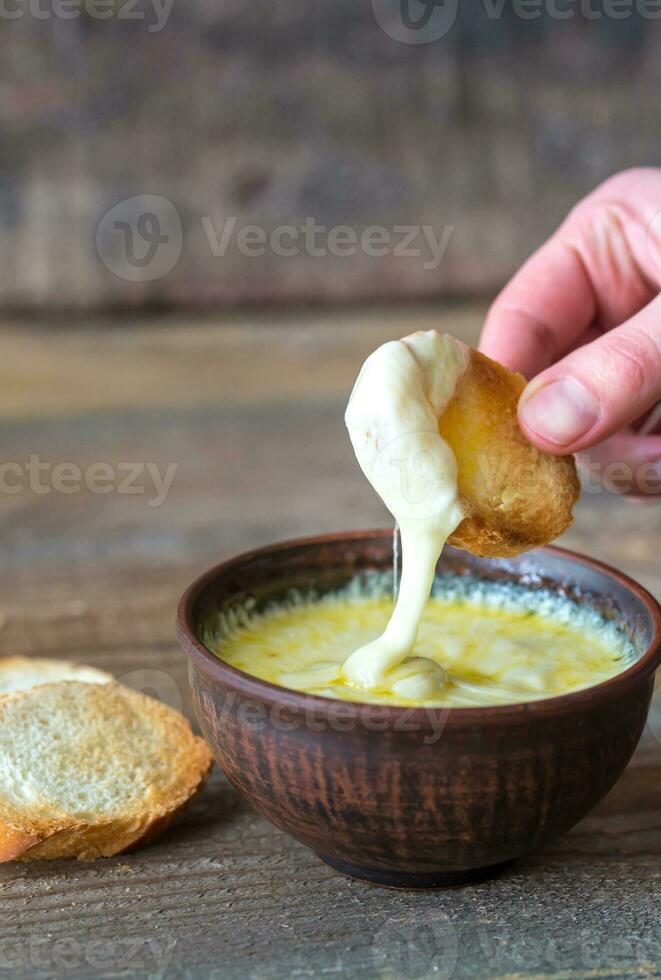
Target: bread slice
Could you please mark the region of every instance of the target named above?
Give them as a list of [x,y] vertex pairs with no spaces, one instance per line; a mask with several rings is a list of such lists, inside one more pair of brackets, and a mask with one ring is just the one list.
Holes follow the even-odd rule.
[[89,683],[105,684],[113,681],[113,676],[105,671],[68,661],[33,657],[8,656],[0,658],[0,695],[28,689],[34,686],[68,680],[77,680]]
[[483,557],[510,556],[553,540],[572,523],[572,508],[579,496],[580,488],[573,457],[552,455],[541,452],[524,438],[518,423],[517,404],[526,383],[522,375],[512,372],[474,349],[469,349],[469,362],[453,396],[439,420],[439,432],[452,450],[457,462],[460,499],[468,515],[449,538],[449,543]]
[[204,740],[194,736],[187,721],[174,709],[117,683],[87,683],[71,679],[0,697],[0,860],[75,857],[89,859],[116,854],[159,833],[201,787],[213,761]]

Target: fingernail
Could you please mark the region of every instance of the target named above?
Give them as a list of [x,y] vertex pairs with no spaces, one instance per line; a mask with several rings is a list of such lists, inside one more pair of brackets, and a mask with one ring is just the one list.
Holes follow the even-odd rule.
[[599,404],[592,394],[580,383],[572,378],[563,378],[546,385],[528,397],[521,405],[521,415],[527,426],[540,437],[559,446],[570,445],[586,434],[597,422],[599,415]]

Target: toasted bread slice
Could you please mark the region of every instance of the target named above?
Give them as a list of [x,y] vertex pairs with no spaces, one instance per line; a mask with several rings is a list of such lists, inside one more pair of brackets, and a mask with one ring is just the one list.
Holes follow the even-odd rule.
[[0,695],[28,689],[34,686],[68,680],[78,680],[83,682],[105,684],[115,680],[112,675],[104,671],[68,661],[33,657],[9,656],[0,658]]
[[484,557],[510,556],[553,540],[572,523],[572,508],[579,496],[580,488],[573,457],[545,454],[529,443],[522,434],[517,420],[517,404],[526,383],[522,375],[510,371],[474,349],[470,349],[468,366],[453,396],[439,420],[439,432],[452,450],[457,462],[460,499],[468,515],[449,538],[449,543]]
[[116,854],[159,833],[201,787],[213,761],[204,740],[194,736],[187,721],[178,712],[149,697],[115,683],[89,683],[73,680],[40,686],[0,697],[0,860],[75,857],[88,859]]

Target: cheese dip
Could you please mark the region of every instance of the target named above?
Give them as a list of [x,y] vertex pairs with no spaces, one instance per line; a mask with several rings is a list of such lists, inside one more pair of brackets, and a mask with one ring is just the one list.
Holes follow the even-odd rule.
[[[614,623],[607,622],[588,606],[579,606],[556,593],[451,576],[437,578],[432,595],[423,612],[412,657],[386,671],[377,685],[368,689],[350,682],[342,668],[348,654],[382,634],[394,605],[383,584],[387,576],[376,576],[371,580],[357,579],[342,591],[318,599],[293,595],[290,600],[253,615],[246,607],[221,616],[204,637],[208,647],[228,664],[279,686],[318,695],[351,701],[410,706],[474,707],[537,700],[595,685],[626,669],[635,657],[634,649]],[[426,681],[429,661],[435,663],[441,681],[430,698]]]

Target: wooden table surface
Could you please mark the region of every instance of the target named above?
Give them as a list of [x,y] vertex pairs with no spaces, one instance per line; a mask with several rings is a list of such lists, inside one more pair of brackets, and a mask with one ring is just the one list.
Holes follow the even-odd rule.
[[[224,555],[289,536],[385,523],[384,513],[356,466],[341,420],[346,397],[362,358],[379,343],[415,328],[439,326],[474,342],[483,310],[459,307],[441,310],[370,311],[166,322],[81,323],[73,327],[6,323],[0,327],[0,409],[2,460],[19,464],[5,484],[23,482],[17,493],[0,492],[0,651],[70,657],[112,670],[116,675],[189,710],[185,664],[173,634],[175,601],[192,576]],[[661,697],[634,760],[608,798],[573,831],[495,880],[472,887],[422,894],[382,890],[335,876],[310,853],[255,814],[217,772],[191,809],[160,840],[129,855],[103,861],[18,864],[0,867],[0,976],[277,978],[339,976],[374,978],[479,977],[661,977]],[[661,508],[632,505],[602,493],[585,495],[565,543],[622,567],[660,596]],[[108,463],[114,484],[108,493],[56,490],[56,463],[74,463],[85,476],[93,464]],[[148,471],[121,492],[132,464],[177,465],[170,492],[160,506]],[[31,458],[42,465],[37,485],[26,468]]]

